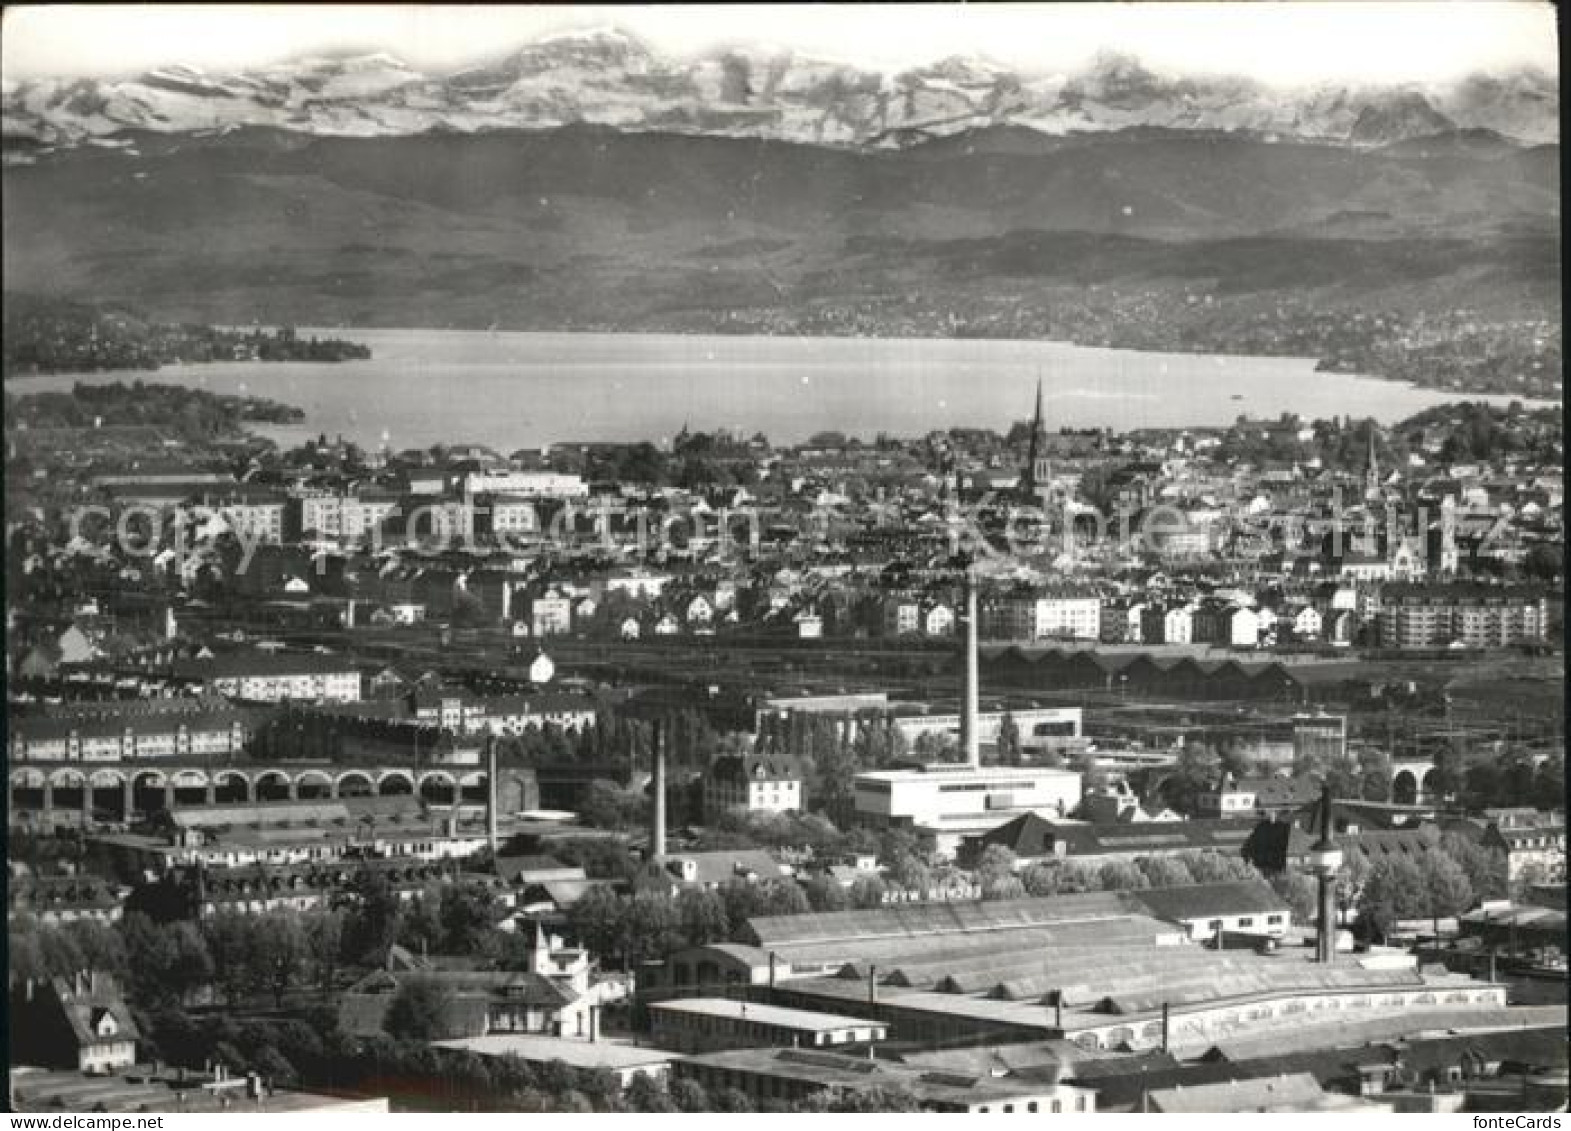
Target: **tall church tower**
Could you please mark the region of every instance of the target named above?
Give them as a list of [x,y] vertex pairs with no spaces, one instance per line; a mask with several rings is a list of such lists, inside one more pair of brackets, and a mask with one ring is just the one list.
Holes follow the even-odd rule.
[[1051,471],[1047,453],[1047,438],[1043,421],[1042,388],[1040,378],[1037,384],[1035,406],[1029,443],[1027,463],[1021,476],[1021,495],[1026,502],[1038,502],[1045,493],[1051,481]]
[[1368,433],[1369,446],[1365,477],[1365,500],[1371,502],[1378,502],[1383,496],[1382,484],[1379,472],[1376,447],[1375,425],[1371,422]]

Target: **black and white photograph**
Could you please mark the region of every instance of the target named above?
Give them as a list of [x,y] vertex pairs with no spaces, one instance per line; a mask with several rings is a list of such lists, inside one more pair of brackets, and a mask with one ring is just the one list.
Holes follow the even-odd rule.
[[1568,1100],[1559,13],[1539,0],[1147,2],[642,5],[8,4],[0,16],[5,545],[8,1108],[70,1128],[153,1129],[187,1116],[508,1113],[652,1116],[698,1113],[1115,1115],[1237,1113],[1448,1116],[1456,1127],[1557,1127]]

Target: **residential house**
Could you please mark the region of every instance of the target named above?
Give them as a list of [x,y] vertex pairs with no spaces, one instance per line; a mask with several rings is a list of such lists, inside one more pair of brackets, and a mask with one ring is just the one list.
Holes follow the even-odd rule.
[[136,1064],[140,1033],[116,980],[104,972],[88,970],[66,977],[12,981],[9,1025],[12,1035],[26,1033],[26,1040],[13,1040],[13,1062],[101,1075]]
[[803,801],[803,774],[794,761],[783,757],[747,754],[720,757],[713,762],[704,777],[704,808],[706,820],[715,821],[721,814],[740,809],[747,813],[795,811],[801,809]]

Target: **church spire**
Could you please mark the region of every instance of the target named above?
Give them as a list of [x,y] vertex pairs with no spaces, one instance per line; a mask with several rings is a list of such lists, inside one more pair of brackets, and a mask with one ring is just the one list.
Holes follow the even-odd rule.
[[1368,431],[1368,458],[1366,467],[1365,486],[1365,495],[1367,500],[1374,501],[1379,499],[1382,494],[1377,458],[1376,437],[1376,427],[1371,420]]
[[1036,501],[1051,479],[1045,447],[1045,429],[1043,414],[1042,382],[1039,376],[1036,388],[1035,406],[1029,439],[1027,462],[1021,478],[1022,494],[1027,501]]

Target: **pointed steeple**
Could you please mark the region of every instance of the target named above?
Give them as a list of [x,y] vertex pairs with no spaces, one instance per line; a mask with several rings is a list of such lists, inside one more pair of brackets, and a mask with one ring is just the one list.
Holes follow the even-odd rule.
[[1045,429],[1043,417],[1043,405],[1042,384],[1040,376],[1037,383],[1034,411],[1028,447],[1027,462],[1021,477],[1022,494],[1025,500],[1035,502],[1051,478],[1045,448]]
[[1378,500],[1381,496],[1382,492],[1378,466],[1376,442],[1376,429],[1372,420],[1368,430],[1368,438],[1369,446],[1365,480],[1365,491],[1366,499],[1372,501]]

